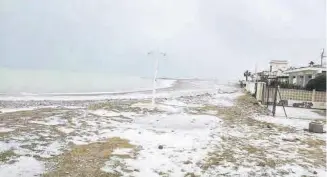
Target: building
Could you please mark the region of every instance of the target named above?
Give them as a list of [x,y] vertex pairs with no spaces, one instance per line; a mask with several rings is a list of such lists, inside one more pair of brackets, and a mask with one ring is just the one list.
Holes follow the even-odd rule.
[[269,63],[269,69],[256,73],[256,77],[258,81],[268,81],[268,79],[273,79],[278,77],[280,82],[288,82],[288,79],[285,79],[285,77],[288,77],[288,74],[284,73],[285,69],[286,71],[288,67],[288,61],[286,60],[271,60]]
[[286,70],[287,70],[288,66],[288,61],[286,60],[271,60],[269,64],[270,64],[270,72],[276,72],[281,71],[281,73]]
[[310,66],[308,67],[304,67],[291,69],[284,72],[284,73],[289,75],[289,83],[305,87],[306,85],[309,81],[310,80],[314,78],[319,74],[322,73],[326,73],[326,67]]
[[286,77],[288,77],[288,74],[285,74],[284,71],[287,70],[288,66],[288,61],[286,60],[271,60],[269,63],[269,68],[270,69],[259,72],[258,72],[254,74],[254,79],[255,77],[257,81],[268,81],[268,78],[271,79],[275,78],[280,77],[279,81],[282,82],[288,82],[288,79],[283,79]]

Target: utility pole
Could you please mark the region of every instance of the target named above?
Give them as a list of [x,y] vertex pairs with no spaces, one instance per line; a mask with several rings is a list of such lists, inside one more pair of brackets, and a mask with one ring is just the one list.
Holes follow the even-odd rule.
[[257,63],[255,63],[255,81],[256,83],[258,81],[257,76],[258,78],[257,71]]
[[321,67],[323,67],[323,58],[327,56],[324,56],[324,49],[323,47],[321,54]]
[[[155,65],[154,70],[155,68],[153,82],[152,97],[152,105],[155,105],[156,91],[156,87],[157,77],[159,65],[159,57],[154,54],[156,53],[152,52],[148,52],[148,55],[150,55],[154,56],[156,61],[155,60]],[[159,53],[159,56],[161,56],[165,57],[166,55],[166,53],[161,53],[163,52]]]

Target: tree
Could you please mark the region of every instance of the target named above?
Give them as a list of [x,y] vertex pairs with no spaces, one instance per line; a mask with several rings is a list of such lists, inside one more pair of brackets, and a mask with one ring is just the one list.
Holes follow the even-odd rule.
[[250,73],[247,69],[244,73],[244,77],[246,78],[246,81],[248,81],[248,77],[251,76],[251,71]]
[[326,75],[327,74],[323,73],[321,74],[320,74],[313,79],[312,79],[307,83],[306,88],[306,89],[311,90],[315,89],[317,91],[326,91]]
[[315,63],[312,61],[310,61],[309,64],[309,66],[313,66]]

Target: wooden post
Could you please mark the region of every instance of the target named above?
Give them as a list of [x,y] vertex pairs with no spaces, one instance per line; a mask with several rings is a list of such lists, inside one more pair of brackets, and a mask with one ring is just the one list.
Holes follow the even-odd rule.
[[[285,108],[284,103],[282,104],[285,116],[286,118],[287,116],[286,109]],[[279,88],[278,86],[278,92],[280,100],[282,100],[282,99]]]
[[277,96],[278,86],[278,82],[277,84],[278,79],[276,79],[276,83],[274,84],[276,84],[274,98],[273,107],[273,111],[272,109],[273,116],[275,116],[276,110],[276,106],[277,102],[276,104],[277,100]]
[[258,84],[259,83],[255,82],[255,90],[254,94],[256,99],[257,99],[257,91],[258,87],[257,89],[258,85]]
[[265,95],[266,85],[264,82],[262,85],[262,102],[264,105],[264,99]]
[[269,98],[270,94],[269,96],[270,91],[269,82],[267,85],[267,109],[269,106]]

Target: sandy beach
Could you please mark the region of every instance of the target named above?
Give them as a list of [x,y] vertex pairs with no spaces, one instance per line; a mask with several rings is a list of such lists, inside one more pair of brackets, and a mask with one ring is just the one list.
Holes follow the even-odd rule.
[[[326,176],[326,134],[315,134],[304,131],[308,120],[302,119],[286,119],[282,117],[272,117],[267,109],[259,105],[253,97],[244,93],[242,89],[232,85],[218,85],[211,81],[180,80],[173,87],[158,90],[156,106],[150,105],[151,91],[104,95],[66,95],[16,98],[10,97],[0,100],[0,176],[12,177],[17,176],[65,176],[69,177],[86,176],[101,176],[116,177],[120,176],[151,177],[159,176],[164,177],[259,176]],[[313,115],[321,121],[323,115],[307,110],[300,114]],[[289,114],[298,112],[290,109]]]

